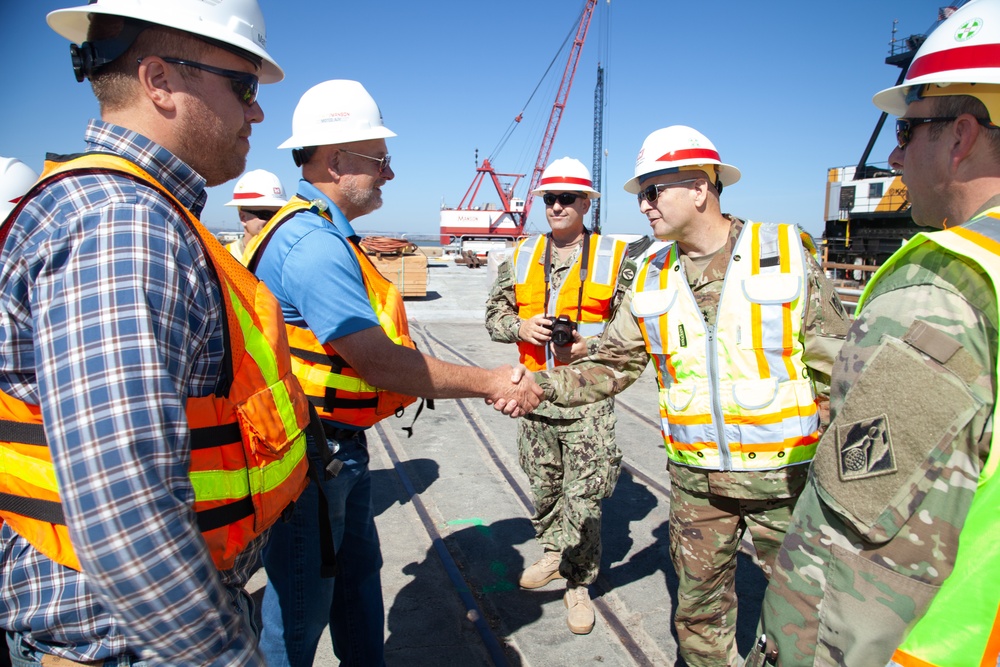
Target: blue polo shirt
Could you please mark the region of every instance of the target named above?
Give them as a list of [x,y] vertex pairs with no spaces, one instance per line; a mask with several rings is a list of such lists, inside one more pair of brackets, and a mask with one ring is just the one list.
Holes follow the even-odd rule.
[[300,180],[297,194],[308,201],[319,199],[327,204],[334,224],[312,211],[299,212],[275,230],[259,258],[256,273],[278,299],[286,322],[296,326],[310,329],[322,343],[331,342],[349,334],[379,325],[364,285],[360,266],[347,237],[356,234],[348,220],[332,201],[306,180]]

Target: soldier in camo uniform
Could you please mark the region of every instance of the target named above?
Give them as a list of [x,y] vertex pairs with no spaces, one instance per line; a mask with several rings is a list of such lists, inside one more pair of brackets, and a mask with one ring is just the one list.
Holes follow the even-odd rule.
[[691,667],[737,665],[735,575],[738,549],[744,532],[750,530],[762,569],[767,575],[785,533],[795,500],[802,490],[821,427],[819,398],[827,395],[831,366],[848,328],[847,314],[812,255],[804,250],[796,226],[746,222],[720,212],[721,189],[738,181],[739,170],[721,162],[713,143],[691,127],[673,126],[656,131],[646,139],[626,191],[638,195],[640,210],[647,216],[657,239],[674,241],[645,262],[590,360],[535,375],[549,400],[560,406],[580,405],[615,394],[635,381],[653,358],[660,388],[660,410],[670,477],[670,555],[680,582],[675,620],[681,655]]
[[[518,344],[521,360],[530,371],[548,368],[587,356],[588,340],[593,344],[634,276],[635,265],[626,255],[626,242],[590,233],[583,224],[592,198],[599,197],[586,167],[578,160],[562,157],[547,167],[534,194],[542,197],[551,233],[520,241],[511,259],[501,265],[487,304],[486,327],[494,341]],[[568,580],[565,601],[569,628],[576,634],[590,633],[596,620],[587,587],[597,578],[601,555],[601,501],[612,493],[618,478],[622,456],[615,442],[613,398],[593,404],[569,409],[541,404],[534,413],[518,422],[519,463],[528,477],[535,507],[533,523],[544,556],[525,570],[520,579],[521,587],[535,590],[560,577]],[[560,345],[559,323],[552,329],[556,316],[564,316],[575,324],[564,345]]]
[[997,665],[1000,646],[1000,541],[996,538],[1000,501],[996,470],[1000,453],[994,444],[998,349],[998,282],[1000,278],[1000,129],[993,124],[1000,112],[1000,2],[994,0],[967,3],[933,31],[915,55],[902,84],[875,95],[876,106],[897,116],[897,147],[888,158],[905,182],[915,223],[946,230],[917,235],[881,267],[867,287],[846,342],[834,366],[831,396],[832,422],[820,444],[807,489],[798,503],[762,608],[762,638],[747,664],[871,666]]

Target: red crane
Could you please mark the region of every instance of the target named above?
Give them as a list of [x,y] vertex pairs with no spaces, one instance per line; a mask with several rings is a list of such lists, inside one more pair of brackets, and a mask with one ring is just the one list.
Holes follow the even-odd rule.
[[[477,168],[473,181],[459,205],[455,209],[441,208],[441,243],[446,245],[457,239],[512,240],[523,235],[533,198],[532,191],[537,187],[544,169],[547,164],[569,94],[597,0],[587,0],[577,25],[576,33],[559,87],[552,108],[535,165],[529,182],[527,195],[523,201],[514,197],[514,188],[524,175],[496,173],[488,157]],[[476,195],[488,174],[496,189],[502,208],[481,210],[473,207]],[[506,188],[500,183],[499,176],[515,179]],[[521,122],[521,114],[517,115],[515,122]]]
[[552,147],[572,84],[597,0],[588,0],[582,14],[562,79],[553,106],[528,188],[522,218],[522,228],[525,223],[533,200],[532,191],[537,187],[544,169],[548,163]]

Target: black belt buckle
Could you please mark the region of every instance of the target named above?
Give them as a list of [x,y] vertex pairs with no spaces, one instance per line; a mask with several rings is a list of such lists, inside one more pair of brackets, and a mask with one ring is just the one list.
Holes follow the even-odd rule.
[[324,423],[323,425],[324,431],[328,439],[337,441],[344,440],[356,440],[360,438],[361,430],[337,427]]
[[360,436],[361,431],[352,429],[338,428],[334,430],[331,438],[338,441],[345,440],[358,440]]

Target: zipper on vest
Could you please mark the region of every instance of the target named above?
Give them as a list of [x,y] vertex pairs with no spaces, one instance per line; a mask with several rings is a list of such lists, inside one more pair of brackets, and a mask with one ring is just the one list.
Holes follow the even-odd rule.
[[717,432],[717,443],[720,459],[720,470],[725,471],[732,470],[732,456],[729,448],[725,430],[725,421],[721,410],[719,378],[719,371],[716,328],[715,324],[707,326],[707,341],[708,379],[710,390],[710,398],[713,421]]

